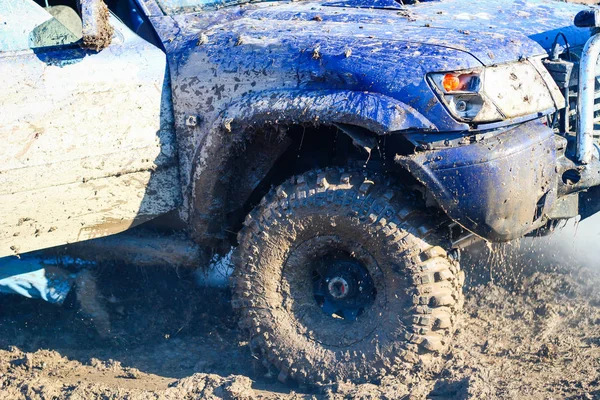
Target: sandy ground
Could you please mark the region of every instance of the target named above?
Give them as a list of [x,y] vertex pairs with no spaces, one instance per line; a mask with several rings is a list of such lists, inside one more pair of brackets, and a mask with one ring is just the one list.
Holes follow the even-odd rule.
[[105,337],[99,335],[94,325],[75,308],[59,307],[16,297],[3,297],[0,310],[0,399],[144,399],[227,398],[231,399],[278,398],[408,398],[457,399],[470,398],[591,399],[600,398],[600,270],[593,261],[573,257],[585,253],[582,249],[570,252],[560,247],[599,242],[600,232],[593,221],[585,225],[573,240],[574,228],[567,230],[527,257],[529,241],[492,251],[482,246],[472,251],[473,257],[484,260],[482,267],[467,258],[462,262],[469,275],[464,316],[455,338],[457,346],[441,361],[442,373],[424,370],[417,376],[388,378],[378,385],[336,384],[319,392],[306,388],[281,385],[250,353],[237,330],[227,290],[199,288],[188,271],[143,269],[104,264],[97,269],[98,288],[106,304],[111,323],[111,332]]

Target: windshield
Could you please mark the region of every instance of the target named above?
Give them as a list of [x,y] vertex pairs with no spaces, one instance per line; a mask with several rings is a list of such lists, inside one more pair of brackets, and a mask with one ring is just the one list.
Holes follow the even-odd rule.
[[224,7],[244,4],[268,1],[275,1],[273,0],[158,0],[163,11],[168,14],[174,14],[185,13],[204,10],[212,10]]
[[[273,1],[273,2],[278,0],[158,0],[163,11],[169,14],[187,13],[204,10],[213,10],[225,7],[244,4]],[[331,0],[320,3],[323,5],[330,6],[360,8],[375,8],[400,9],[406,5],[418,3],[420,1],[414,0]],[[423,2],[436,0],[421,0]],[[291,1],[299,1],[297,0],[288,0]]]

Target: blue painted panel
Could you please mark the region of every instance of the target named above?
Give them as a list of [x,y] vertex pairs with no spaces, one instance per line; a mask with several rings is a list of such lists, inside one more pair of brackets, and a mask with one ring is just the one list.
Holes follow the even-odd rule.
[[424,152],[400,158],[399,162],[425,185],[444,211],[454,220],[469,230],[491,241],[508,241],[522,236],[546,222],[542,217],[544,212],[551,209],[557,197],[557,152],[553,131],[538,120],[520,125],[499,135],[471,145]]
[[60,304],[64,301],[72,287],[75,276],[62,269],[55,266],[45,264],[43,259],[31,256],[27,256],[22,258],[11,257],[7,257],[0,259],[0,293],[16,294],[31,298],[38,298],[48,302]]

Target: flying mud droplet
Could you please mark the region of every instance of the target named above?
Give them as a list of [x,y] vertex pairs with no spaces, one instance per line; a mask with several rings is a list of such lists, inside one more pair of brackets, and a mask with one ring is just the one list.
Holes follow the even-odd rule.
[[201,33],[199,36],[197,43],[198,46],[202,45],[207,44],[209,40],[208,36],[204,33]]
[[102,302],[100,296],[100,292],[95,278],[91,272],[87,270],[84,270],[77,275],[75,283],[76,283],[76,292],[77,300],[79,303],[81,312],[92,319],[94,325],[99,335],[104,338],[108,336],[111,330],[110,319],[109,315]]
[[321,58],[320,47],[321,46],[317,46],[313,49],[312,58],[315,59],[319,59]]

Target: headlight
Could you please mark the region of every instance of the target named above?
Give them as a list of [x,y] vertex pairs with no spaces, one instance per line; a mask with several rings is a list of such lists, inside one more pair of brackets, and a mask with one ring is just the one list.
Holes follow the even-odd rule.
[[456,72],[430,74],[428,78],[444,103],[455,118],[465,122],[493,122],[547,111],[556,107],[555,103],[545,80],[534,66],[529,61]]

